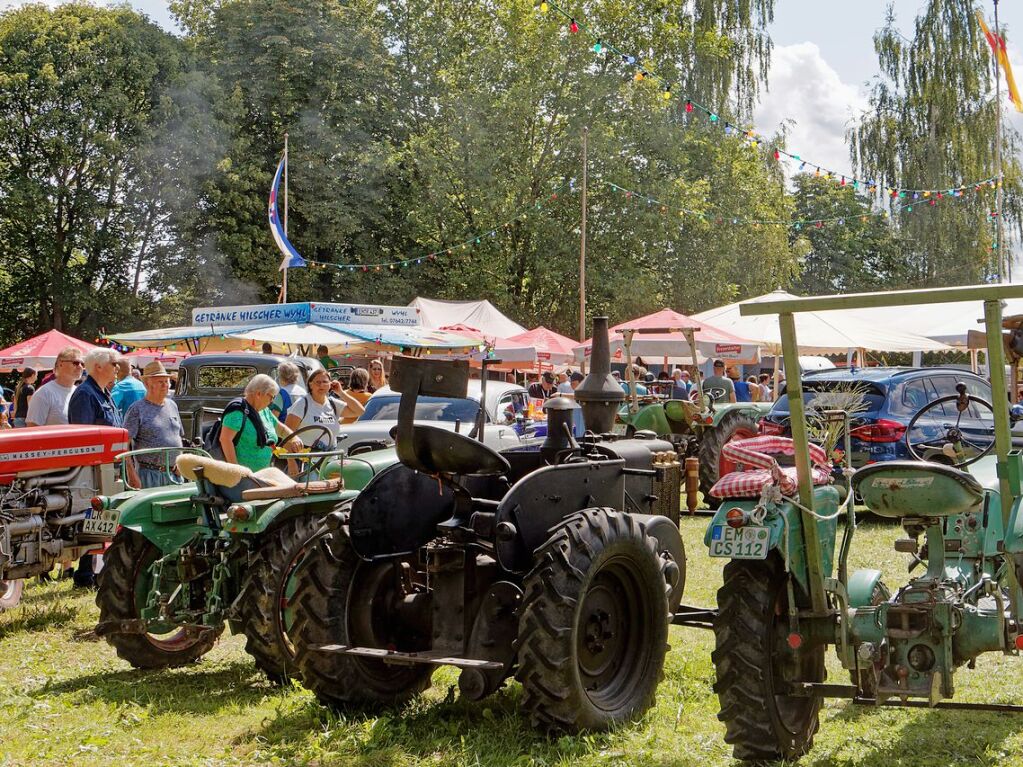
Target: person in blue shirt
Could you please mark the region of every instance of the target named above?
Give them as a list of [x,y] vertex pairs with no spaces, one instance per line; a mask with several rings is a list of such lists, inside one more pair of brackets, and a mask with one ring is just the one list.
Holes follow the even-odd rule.
[[[115,381],[117,375],[119,355],[116,351],[109,349],[95,349],[84,356],[84,361],[87,377],[75,390],[71,396],[68,405],[68,423],[73,424],[95,425],[117,427],[122,426],[122,417],[109,392]],[[75,588],[92,588],[95,584],[92,554],[81,557],[74,573],[73,579]]]
[[110,392],[111,398],[121,414],[122,421],[129,407],[133,404],[146,396],[146,386],[132,375],[131,366],[128,360],[122,358],[117,363],[117,380]]
[[728,368],[728,377],[732,381],[735,394],[735,402],[753,402],[748,383],[742,379],[738,369],[735,365]]

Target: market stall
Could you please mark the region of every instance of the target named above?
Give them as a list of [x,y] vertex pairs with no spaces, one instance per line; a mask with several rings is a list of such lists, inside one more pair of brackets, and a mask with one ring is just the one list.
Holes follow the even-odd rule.
[[64,349],[70,346],[77,348],[84,354],[96,348],[95,345],[55,330],[51,330],[44,333],[13,345],[0,351],[0,372],[9,372],[29,367],[39,370],[49,370],[53,369],[57,355]]

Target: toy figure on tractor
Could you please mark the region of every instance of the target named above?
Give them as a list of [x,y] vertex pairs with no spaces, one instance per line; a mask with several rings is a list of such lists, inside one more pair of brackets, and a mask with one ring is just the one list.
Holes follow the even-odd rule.
[[[98,506],[116,517],[117,531],[98,581],[97,603],[101,611],[97,633],[106,637],[120,656],[137,668],[168,668],[191,663],[210,650],[227,622],[235,633],[246,634],[246,650],[271,680],[282,681],[293,675],[292,649],[288,639],[287,580],[307,539],[335,506],[354,497],[373,474],[396,460],[393,448],[343,461],[339,452],[276,454],[275,461],[302,461],[307,468],[294,480],[275,467],[252,474],[243,467],[210,459],[201,449],[126,452],[124,459],[141,452],[164,452],[165,469],[171,470],[169,455],[182,451],[176,462],[183,483],[95,499]],[[321,426],[307,426],[294,434],[310,430],[326,430]],[[317,473],[325,479],[312,482]]]
[[[641,405],[636,396],[631,365],[627,371],[631,393],[628,404],[619,412],[619,418],[626,426],[626,434],[630,436],[640,431],[651,431],[659,437],[671,441],[681,456],[699,460],[699,489],[703,494],[705,503],[714,509],[718,501],[708,493],[711,487],[723,476],[734,470],[734,465],[722,453],[723,447],[732,440],[753,438],[758,432],[758,421],[771,409],[771,403],[748,402],[738,403],[727,402],[724,390],[705,390],[702,385],[696,353],[695,328],[681,329],[692,355],[692,368],[695,373],[693,388],[696,393],[691,400],[652,401]],[[654,328],[639,330],[622,330],[627,359],[631,359],[631,343],[635,333],[668,333],[670,328]]]
[[468,374],[466,363],[395,357],[389,385],[402,394],[396,440],[400,463],[377,475],[350,505],[333,514],[295,572],[293,639],[303,684],[327,705],[398,703],[426,689],[437,665],[459,667],[461,695],[476,701],[498,689],[512,674],[524,685],[523,704],[538,725],[563,728],[608,728],[648,709],[661,676],[669,621],[684,588],[685,556],[677,525],[681,472],[670,443],[655,439],[618,439],[607,435],[625,393],[610,375],[606,318],[598,318],[591,372],[575,392],[589,434],[577,442],[570,429],[577,403],[561,396],[547,401],[547,442],[495,451],[478,439],[412,421],[418,396],[465,396]]
[[[778,313],[780,318],[791,411],[792,440],[762,437],[795,457],[795,468],[783,469],[764,457],[764,444],[734,443],[731,450],[749,470],[723,478],[715,490],[725,497],[705,536],[712,556],[728,557],[714,621],[716,683],[726,735],[737,759],[794,759],[810,750],[823,697],[846,697],[870,705],[972,707],[952,702],[954,670],[990,650],[1015,655],[1023,646],[1019,577],[1023,558],[1023,456],[1011,449],[1010,426],[1023,412],[1009,409],[1003,372],[1008,347],[1015,359],[1018,350],[1003,341],[1000,299],[1023,297],[1023,287],[1002,285],[797,299],[742,306],[743,314]],[[826,455],[809,444],[793,314],[802,311],[950,302],[983,301],[993,405],[969,394],[963,384],[955,395],[933,399],[918,411],[905,435],[910,452],[922,460],[880,462],[855,471],[849,489],[831,483]],[[854,532],[853,491],[876,515],[899,520],[906,534],[894,547],[913,556],[910,570],[924,563],[927,570],[890,594],[876,569],[848,574],[847,563]],[[824,657],[829,644],[850,674],[851,684],[825,684]],[[846,524],[837,555],[835,550],[839,518]],[[1022,710],[1015,706],[993,706],[999,710]]]

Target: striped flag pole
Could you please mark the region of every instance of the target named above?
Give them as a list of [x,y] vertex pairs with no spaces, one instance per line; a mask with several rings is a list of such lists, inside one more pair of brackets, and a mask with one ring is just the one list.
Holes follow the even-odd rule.
[[[279,298],[280,303],[287,303],[287,285],[288,269],[306,267],[307,263],[290,242],[287,235],[287,177],[288,145],[287,134],[285,134],[285,151],[277,167],[269,196],[268,211],[268,217],[272,235],[275,242],[283,256],[278,270],[283,272],[282,288]],[[283,216],[278,202],[282,178],[285,182],[283,202]]]

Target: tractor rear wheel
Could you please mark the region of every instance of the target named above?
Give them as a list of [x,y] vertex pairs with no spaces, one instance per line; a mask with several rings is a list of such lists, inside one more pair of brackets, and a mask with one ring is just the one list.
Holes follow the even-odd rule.
[[716,427],[706,429],[701,436],[698,454],[699,462],[700,490],[704,496],[704,502],[711,508],[717,508],[722,501],[709,495],[709,491],[720,477],[735,470],[735,465],[722,457],[722,448],[730,441],[755,437],[758,433],[757,421],[748,411],[735,410],[724,415]]
[[18,579],[16,580],[0,580],[0,613],[15,608],[20,602],[24,587],[24,580]]
[[404,623],[398,614],[406,595],[403,562],[365,563],[358,558],[344,530],[332,531],[324,527],[309,543],[293,577],[297,587],[290,604],[294,612],[294,621],[288,633],[295,645],[295,659],[304,686],[314,693],[322,704],[331,707],[370,703],[396,704],[411,698],[429,687],[433,669],[431,665],[399,665],[352,655],[320,651],[320,647],[331,644],[380,648],[391,647],[399,651],[417,651],[425,648],[425,638]]
[[823,644],[792,650],[786,640],[788,635],[786,574],[779,558],[774,554],[766,561],[732,560],[724,567],[724,583],[718,592],[719,613],[714,622],[715,648],[712,654],[717,680],[714,685],[720,704],[719,718],[726,726],[725,741],[733,746],[733,757],[742,760],[793,760],[808,752],[819,725],[820,695],[802,696],[783,695],[786,684],[797,682],[822,682],[825,677]]
[[631,516],[609,509],[591,509],[571,515],[554,529],[549,539],[537,550],[534,567],[525,580],[517,643],[518,668],[515,676],[524,688],[523,704],[534,724],[568,730],[605,729],[644,713],[653,704],[656,688],[662,677],[669,623],[667,561],[659,555],[656,542]]
[[304,515],[285,520],[268,531],[259,539],[258,546],[250,556],[241,585],[238,621],[246,638],[246,652],[252,656],[258,668],[263,671],[273,683],[285,684],[297,671],[294,658],[294,648],[288,634],[291,615],[286,590],[289,578],[306,549],[305,545],[318,527],[319,519]]
[[[97,576],[96,603],[100,610],[100,623],[138,619],[151,589],[151,566],[161,555],[159,549],[141,534],[123,527],[115,536],[104,556],[104,566]],[[200,631],[167,625],[164,631],[145,633],[110,633],[106,640],[115,648],[117,655],[136,668],[155,669],[178,667],[192,663],[211,650],[224,627],[210,628]]]

